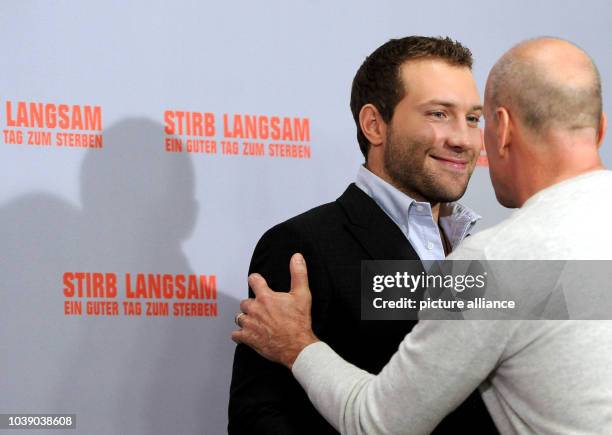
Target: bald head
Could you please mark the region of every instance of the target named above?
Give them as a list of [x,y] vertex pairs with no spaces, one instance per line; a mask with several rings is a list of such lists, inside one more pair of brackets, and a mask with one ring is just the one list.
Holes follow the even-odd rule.
[[602,112],[601,82],[597,69],[590,57],[581,49],[567,41],[553,38],[539,38],[524,42],[512,48],[495,64],[489,75],[486,91],[486,102],[492,108],[504,106],[516,113],[523,125],[538,134],[544,133],[550,129],[571,131],[592,128],[599,132]]

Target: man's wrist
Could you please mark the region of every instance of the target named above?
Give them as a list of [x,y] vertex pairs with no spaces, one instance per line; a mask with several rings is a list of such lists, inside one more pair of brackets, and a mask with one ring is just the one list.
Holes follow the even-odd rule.
[[292,369],[294,363],[301,352],[309,345],[321,341],[314,335],[315,334],[311,332],[307,334],[294,341],[294,345],[291,346],[283,356],[282,363],[284,365],[290,370]]

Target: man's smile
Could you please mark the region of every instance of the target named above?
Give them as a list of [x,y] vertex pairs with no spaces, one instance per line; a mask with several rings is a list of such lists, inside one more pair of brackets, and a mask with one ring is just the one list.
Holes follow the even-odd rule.
[[465,172],[467,169],[470,161],[469,159],[453,157],[441,156],[430,155],[431,158],[435,160],[441,164],[446,168],[456,171],[461,172]]

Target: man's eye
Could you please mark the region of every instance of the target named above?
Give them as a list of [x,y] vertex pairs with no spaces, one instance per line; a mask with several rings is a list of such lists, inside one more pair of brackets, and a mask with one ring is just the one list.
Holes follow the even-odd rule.
[[481,118],[478,116],[468,116],[467,119],[469,123],[474,124],[479,124]]
[[431,112],[430,115],[436,118],[440,119],[444,119],[446,118],[446,114],[444,112],[438,111],[434,111],[436,112]]

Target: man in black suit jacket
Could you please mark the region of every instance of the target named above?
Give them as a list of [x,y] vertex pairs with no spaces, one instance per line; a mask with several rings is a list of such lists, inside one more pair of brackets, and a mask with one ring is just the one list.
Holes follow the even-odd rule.
[[[459,44],[446,38],[409,37],[390,41],[375,51],[364,63],[355,77],[350,104],[358,127],[358,141],[366,159],[365,169],[383,185],[417,204],[430,203],[430,222],[436,226],[442,213],[440,205],[455,200],[463,194],[480,148],[480,142],[475,143],[479,99],[470,73],[471,53]],[[382,259],[395,260],[417,260],[426,256],[433,245],[422,238],[419,217],[413,214],[405,227],[395,216],[389,198],[364,183],[360,185],[351,184],[335,202],[320,206],[274,227],[264,234],[255,249],[248,273],[257,272],[266,278],[270,287],[276,289],[290,289],[289,260],[296,251],[302,253],[307,260],[313,300],[312,317],[314,334],[330,345],[346,360],[372,373],[378,373],[393,354],[404,337],[416,323],[412,321],[361,321],[360,277],[362,260]],[[245,345],[238,345],[235,354],[229,406],[229,434],[328,434],[337,433],[317,412],[289,371],[280,365],[267,361]],[[477,391],[438,426],[435,433],[457,433],[465,430],[495,433],[493,424]],[[440,85],[449,89],[442,98],[424,99],[426,105],[417,112],[404,103],[412,89],[410,83],[427,91],[422,97],[436,96]],[[439,243],[445,241],[441,256],[466,234],[456,234],[457,226],[453,224],[435,233]],[[426,89],[430,81],[437,86],[432,90]],[[448,207],[449,213],[458,208]]]

